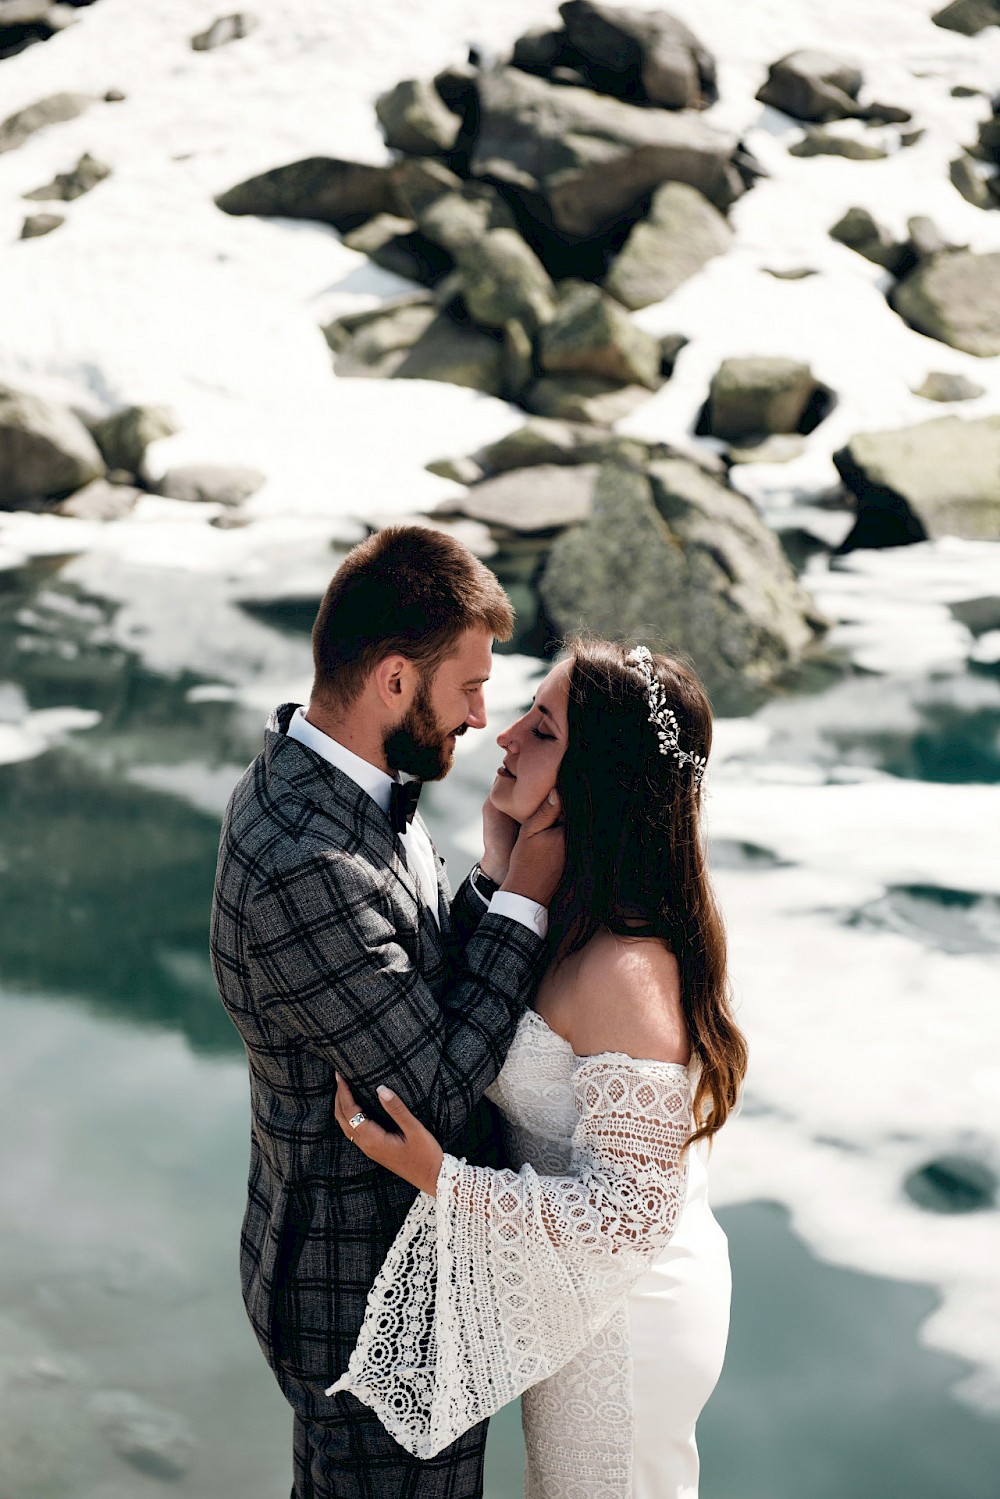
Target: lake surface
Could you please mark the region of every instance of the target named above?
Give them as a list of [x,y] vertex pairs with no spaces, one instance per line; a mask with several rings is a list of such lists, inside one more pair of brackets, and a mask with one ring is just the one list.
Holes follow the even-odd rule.
[[[212,691],[192,673],[158,674],[115,635],[112,606],[61,581],[56,563],[0,574],[0,723],[16,728],[0,768],[0,1024],[4,1036],[0,1085],[0,1494],[7,1499],[124,1499],[170,1490],[187,1499],[268,1499],[289,1489],[290,1418],[245,1322],[235,1260],[247,1161],[247,1097],[242,1048],[215,995],[207,954],[207,928],[220,808],[239,771],[261,744],[262,711]],[[736,1289],[730,1350],[723,1378],[701,1425],[705,1499],[876,1499],[894,1492],[918,1499],[996,1499],[1000,1459],[1000,1421],[954,1397],[969,1365],[923,1346],[919,1330],[940,1299],[935,1288],[833,1267],[813,1256],[774,1202],[745,1202],[718,1210],[730,1239]],[[494,757],[485,743],[461,759],[448,785],[431,789],[428,814],[454,872],[459,873]],[[964,713],[959,695],[942,690],[935,734],[909,747],[897,733],[884,753],[930,766],[943,739],[959,744],[968,725],[968,765],[995,773],[995,706],[978,700]],[[494,1421],[488,1459],[488,1499],[517,1499],[522,1449],[515,1410]],[[308,663],[305,635],[289,626],[278,644],[301,675]],[[961,912],[941,919],[960,963],[969,920]],[[154,1439],[127,1455],[137,1410]],[[920,923],[911,901],[893,906],[890,919]],[[93,715],[68,732],[58,716],[70,709]],[[720,869],[739,852],[719,844]],[[261,626],[247,620],[248,651]],[[776,862],[762,856],[762,881]]]

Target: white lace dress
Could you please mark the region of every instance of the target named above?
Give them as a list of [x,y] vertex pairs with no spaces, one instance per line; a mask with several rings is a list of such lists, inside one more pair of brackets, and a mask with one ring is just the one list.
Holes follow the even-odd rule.
[[420,1457],[431,1457],[471,1426],[523,1393],[527,1499],[696,1499],[698,1476],[695,1422],[721,1371],[728,1327],[730,1280],[726,1239],[707,1206],[705,1165],[697,1150],[678,1155],[691,1126],[691,1084],[686,1067],[608,1053],[582,1059],[533,1011],[520,1022],[509,1056],[489,1095],[504,1115],[517,1172],[472,1167],[445,1155],[436,1197],[418,1196],[380,1271],[348,1370],[326,1393],[349,1390],[371,1407],[399,1443]]

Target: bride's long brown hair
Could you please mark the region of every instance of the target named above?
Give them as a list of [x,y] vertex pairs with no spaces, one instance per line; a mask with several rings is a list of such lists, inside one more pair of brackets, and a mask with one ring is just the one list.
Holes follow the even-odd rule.
[[[650,715],[646,685],[639,670],[626,662],[629,646],[578,637],[567,643],[571,667],[568,709],[568,744],[557,778],[565,816],[566,864],[551,913],[550,938],[556,962],[581,948],[603,925],[622,935],[650,934],[663,940],[678,958],[683,1009],[692,1046],[700,1066],[694,1102],[695,1129],[690,1142],[715,1135],[737,1103],[747,1064],[747,1044],[732,1014],[725,930],[708,875],[705,844],[700,819],[701,793],[690,764],[661,753]],[[707,759],[712,741],[712,711],[704,690],[693,670],[675,654],[653,654],[652,666],[678,723],[680,746]]]

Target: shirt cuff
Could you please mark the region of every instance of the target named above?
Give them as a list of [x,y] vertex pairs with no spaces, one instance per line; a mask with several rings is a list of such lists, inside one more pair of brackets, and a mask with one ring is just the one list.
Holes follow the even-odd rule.
[[515,892],[500,890],[494,894],[489,904],[489,912],[511,918],[543,938],[547,937],[548,927],[548,908]]

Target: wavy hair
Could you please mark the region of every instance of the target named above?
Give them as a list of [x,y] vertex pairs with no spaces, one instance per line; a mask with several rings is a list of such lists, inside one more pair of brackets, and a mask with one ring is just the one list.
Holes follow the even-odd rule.
[[[695,1130],[688,1143],[713,1137],[736,1105],[747,1064],[747,1046],[732,1013],[725,928],[709,879],[701,819],[701,792],[691,765],[660,753],[656,732],[649,720],[647,688],[639,669],[626,663],[629,646],[577,636],[567,643],[571,666],[568,708],[568,744],[557,779],[565,816],[566,856],[564,874],[551,911],[550,938],[555,962],[582,948],[602,925],[619,934],[658,936],[676,956],[679,965],[682,1004],[692,1046],[700,1064],[694,1102]],[[712,741],[712,711],[706,694],[691,666],[674,654],[653,654],[652,668],[676,717],[682,748],[707,759]]]

